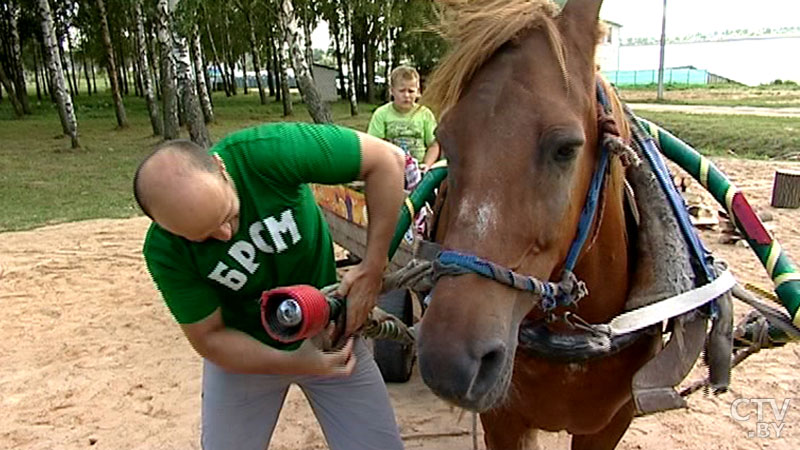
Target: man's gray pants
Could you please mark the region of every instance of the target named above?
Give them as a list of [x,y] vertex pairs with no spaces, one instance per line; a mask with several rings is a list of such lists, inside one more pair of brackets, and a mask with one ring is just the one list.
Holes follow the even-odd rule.
[[401,450],[403,446],[385,385],[371,353],[362,338],[358,338],[353,346],[357,361],[353,374],[347,377],[330,377],[238,374],[228,372],[208,361],[204,360],[202,408],[202,445],[205,450],[262,450],[267,449],[290,384],[296,384],[303,390],[320,424],[330,449],[335,450]]

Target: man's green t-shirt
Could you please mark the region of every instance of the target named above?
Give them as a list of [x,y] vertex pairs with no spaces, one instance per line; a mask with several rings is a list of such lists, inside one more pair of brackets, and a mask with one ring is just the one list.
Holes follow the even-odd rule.
[[428,148],[435,140],[434,132],[436,127],[436,120],[430,109],[421,105],[415,105],[413,109],[406,113],[399,113],[390,102],[376,109],[370,121],[368,129],[369,134],[388,141],[401,148],[408,153],[418,161],[422,161]]
[[286,348],[269,337],[261,325],[259,300],[262,292],[276,287],[303,284],[323,287],[336,282],[332,240],[326,223],[307,183],[339,184],[355,180],[360,172],[361,156],[359,137],[352,130],[330,125],[280,123],[264,125],[240,131],[227,136],[209,151],[221,157],[235,185],[240,201],[239,229],[228,242],[211,239],[198,243],[172,234],[154,223],[148,231],[144,245],[144,254],[149,272],[178,323],[189,324],[202,320],[220,307],[226,326],[240,330],[273,347]]

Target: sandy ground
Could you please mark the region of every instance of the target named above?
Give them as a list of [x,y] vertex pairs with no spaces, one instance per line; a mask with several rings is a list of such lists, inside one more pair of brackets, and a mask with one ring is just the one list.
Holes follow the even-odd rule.
[[[141,218],[124,220],[97,220],[52,226],[31,231],[0,234],[0,300],[4,308],[0,324],[0,448],[51,449],[188,449],[199,448],[200,361],[177,328],[148,278],[139,251],[148,220]],[[730,392],[715,398],[697,392],[689,398],[689,409],[637,418],[619,446],[623,449],[800,449],[800,347],[791,345],[760,352],[735,370]],[[433,396],[415,374],[410,382],[388,386],[407,447],[438,450],[471,448],[471,416],[453,409]],[[776,166],[800,168],[796,165],[721,159],[718,164],[742,187],[755,207],[774,212],[775,233],[789,253],[800,254],[800,235],[796,230],[800,211],[774,210],[768,206],[772,175]],[[291,391],[274,436],[272,449],[325,448],[321,433],[300,391]],[[738,411],[750,419],[736,422],[731,416],[731,404],[735,399],[772,398],[779,408],[789,398],[789,409],[783,421],[781,437],[759,438],[755,404],[743,402]],[[717,244],[717,232],[703,232],[706,243],[731,264],[738,278],[765,286],[769,283],[757,259],[748,248]],[[566,448],[569,438],[564,435],[545,435],[547,448]],[[764,404],[762,423],[776,423],[770,404]],[[689,381],[703,375],[699,367]],[[740,314],[747,308],[736,304]]]

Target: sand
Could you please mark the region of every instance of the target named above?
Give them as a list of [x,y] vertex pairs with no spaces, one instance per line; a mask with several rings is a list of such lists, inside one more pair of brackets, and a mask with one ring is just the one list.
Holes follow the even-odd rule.
[[[116,220],[95,220],[51,226],[29,231],[0,234],[0,300],[3,306],[0,330],[0,448],[51,449],[199,449],[200,361],[176,326],[145,271],[139,248],[149,221],[143,218]],[[620,449],[800,449],[800,348],[794,344],[763,351],[734,370],[730,392],[714,398],[699,392],[689,396],[689,408],[637,418],[621,442]],[[471,416],[448,406],[429,391],[416,373],[408,383],[388,386],[407,448],[442,450],[472,448]],[[767,206],[775,167],[800,168],[797,164],[719,159],[718,163],[743,190],[756,208],[774,213],[775,234],[789,253],[800,256],[799,210],[776,210]],[[271,449],[302,449],[325,448],[321,432],[301,392],[293,388],[281,415]],[[715,253],[729,262],[738,279],[768,286],[769,281],[751,250],[738,246],[717,244],[718,232],[706,231],[702,236]],[[731,402],[757,398],[774,399],[779,409],[789,399],[780,437],[759,437],[755,404],[740,401],[739,412],[750,419],[738,421],[731,417]],[[545,435],[546,448],[568,448],[568,436]],[[767,427],[777,423],[769,403],[764,403],[763,420]],[[703,375],[704,369],[698,366],[687,382]],[[737,302],[737,314],[742,315],[749,308]]]

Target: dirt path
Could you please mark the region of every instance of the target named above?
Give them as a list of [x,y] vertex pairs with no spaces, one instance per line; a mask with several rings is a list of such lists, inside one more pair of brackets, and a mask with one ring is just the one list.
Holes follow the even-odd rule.
[[745,106],[719,106],[697,105],[662,104],[648,103],[626,103],[635,111],[641,110],[645,111],[684,112],[698,114],[742,115],[749,115],[775,117],[800,117],[800,108],[796,107],[778,108],[757,107]]
[[[172,320],[149,279],[140,256],[140,247],[148,221],[142,218],[124,220],[95,220],[47,227],[31,231],[0,234],[0,301],[4,307],[0,328],[0,448],[51,449],[199,449],[200,362]],[[730,392],[714,399],[697,392],[689,398],[689,408],[636,419],[618,448],[629,450],[651,448],[694,450],[717,449],[800,449],[800,349],[796,344],[761,352],[735,371]],[[462,415],[432,395],[416,375],[408,383],[388,386],[408,449],[471,449],[470,414]],[[301,393],[293,389],[288,397],[271,448],[279,450],[325,448],[323,437]],[[767,210],[772,173],[777,166],[800,167],[793,165],[722,159],[718,163],[745,192],[754,206]],[[745,403],[738,408],[741,414],[751,413],[749,420],[738,421],[731,419],[731,403],[738,398],[774,398],[780,408],[784,399],[791,399],[780,439],[748,438],[748,433],[757,431],[755,405]],[[763,270],[749,249],[718,244],[716,232],[703,232],[704,239],[715,252],[730,263],[739,279],[769,285]],[[786,250],[800,257],[800,233],[796,232],[800,211],[773,210],[777,235]],[[547,435],[548,448],[567,448],[569,438],[564,435]],[[764,421],[772,421],[772,410],[765,404]],[[689,380],[702,376],[703,368],[698,368]]]

